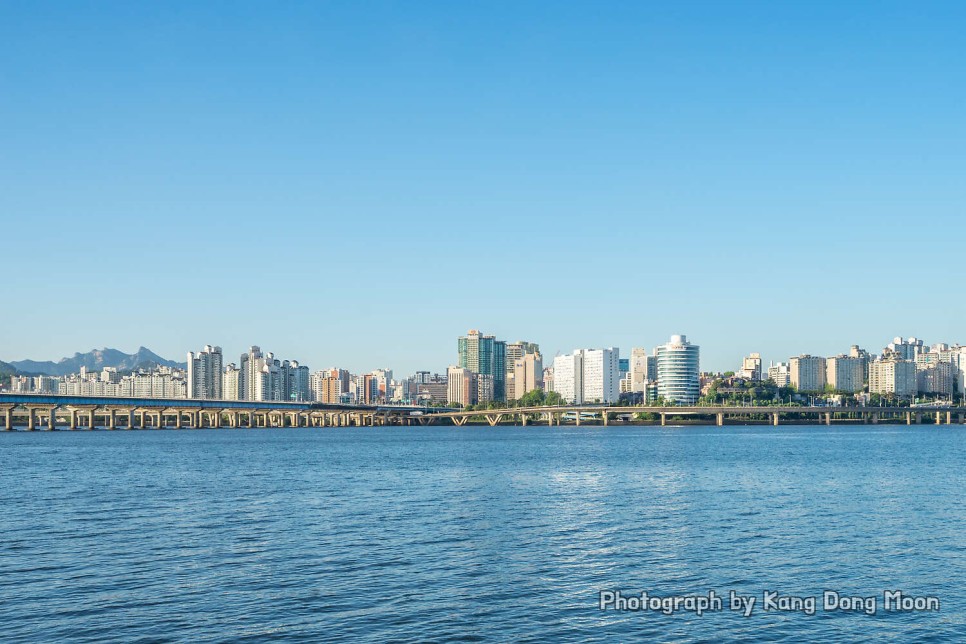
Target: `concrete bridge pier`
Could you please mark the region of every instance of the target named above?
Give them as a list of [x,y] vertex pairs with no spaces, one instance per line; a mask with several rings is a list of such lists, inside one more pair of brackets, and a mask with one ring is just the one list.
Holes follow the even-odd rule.
[[57,407],[53,407],[48,411],[47,424],[47,429],[51,431],[56,429],[56,419]]
[[666,426],[666,413],[662,412],[660,414],[661,426]]
[[779,424],[779,412],[778,414],[777,412],[772,414],[772,425],[777,427]]
[[716,416],[716,423],[719,427],[724,425],[724,413],[717,413]]
[[91,408],[88,415],[88,429],[91,430],[95,429],[96,408]]
[[4,431],[11,431],[13,428],[13,406],[4,408]]
[[27,410],[28,421],[27,430],[30,431],[34,431],[36,427],[36,420],[35,411],[33,407],[28,407]]

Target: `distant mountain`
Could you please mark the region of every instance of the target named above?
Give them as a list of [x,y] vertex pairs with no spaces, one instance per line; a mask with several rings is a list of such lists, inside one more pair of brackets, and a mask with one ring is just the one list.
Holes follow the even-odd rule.
[[17,369],[11,365],[7,363],[0,361],[0,379],[5,379],[13,375],[17,375]]
[[63,358],[59,362],[26,360],[13,361],[8,364],[18,371],[56,376],[60,376],[78,372],[82,366],[91,371],[98,371],[106,367],[114,367],[120,370],[131,370],[139,368],[150,368],[156,366],[164,366],[185,368],[187,364],[164,359],[143,346],[135,354],[127,354],[115,349],[105,348],[100,350],[96,349],[84,354],[77,353],[71,358]]

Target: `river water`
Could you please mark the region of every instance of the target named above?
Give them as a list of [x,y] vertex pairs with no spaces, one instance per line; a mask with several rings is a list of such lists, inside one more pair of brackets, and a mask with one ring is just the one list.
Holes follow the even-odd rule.
[[[447,427],[3,433],[0,445],[0,640],[29,642],[70,641],[629,641],[966,641],[966,430],[961,426],[877,426],[851,427]],[[624,597],[723,595],[723,609],[708,612],[599,609],[601,591],[620,591]],[[940,600],[939,611],[885,610],[882,593],[889,590]],[[825,590],[876,600],[875,611],[823,609]],[[814,615],[798,604],[765,610],[766,590],[783,597],[818,598]],[[757,598],[750,616],[729,609],[729,591]]]

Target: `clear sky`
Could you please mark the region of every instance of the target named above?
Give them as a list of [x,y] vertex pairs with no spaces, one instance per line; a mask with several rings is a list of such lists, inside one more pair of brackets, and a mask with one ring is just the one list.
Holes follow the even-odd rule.
[[652,347],[679,332],[701,345],[703,369],[735,369],[742,355],[759,350],[767,362],[806,352],[832,356],[856,342],[876,352],[895,335],[966,343],[964,217],[966,207],[966,3],[960,2],[667,2],[18,2],[0,1],[0,235],[4,272],[0,288],[0,360],[53,359],[105,345],[132,352],[141,344],[177,360],[208,343],[221,345],[233,361],[250,343],[317,368],[442,370],[455,360],[457,336],[474,327],[508,340],[538,341],[548,357],[580,347]]

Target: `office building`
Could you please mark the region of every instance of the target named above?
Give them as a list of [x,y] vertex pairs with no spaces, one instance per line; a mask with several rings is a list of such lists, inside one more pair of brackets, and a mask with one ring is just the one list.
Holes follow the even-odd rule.
[[475,330],[470,330],[466,336],[458,338],[458,366],[483,375],[489,375],[492,379],[493,400],[506,401],[506,342],[497,340],[494,336],[486,336]]
[[685,335],[672,335],[669,342],[656,348],[657,388],[659,397],[669,402],[688,405],[696,403],[700,394],[699,347],[688,342]]
[[478,374],[471,369],[455,366],[450,366],[447,371],[447,401],[451,404],[463,406],[473,405],[477,403],[478,395]]
[[519,400],[526,394],[536,389],[543,389],[543,370],[542,356],[538,353],[527,353],[517,359],[514,366],[513,377],[514,388],[513,391],[514,399]]
[[747,380],[758,381],[762,380],[762,361],[759,353],[752,353],[743,359],[741,368],[736,374],[736,376]]

